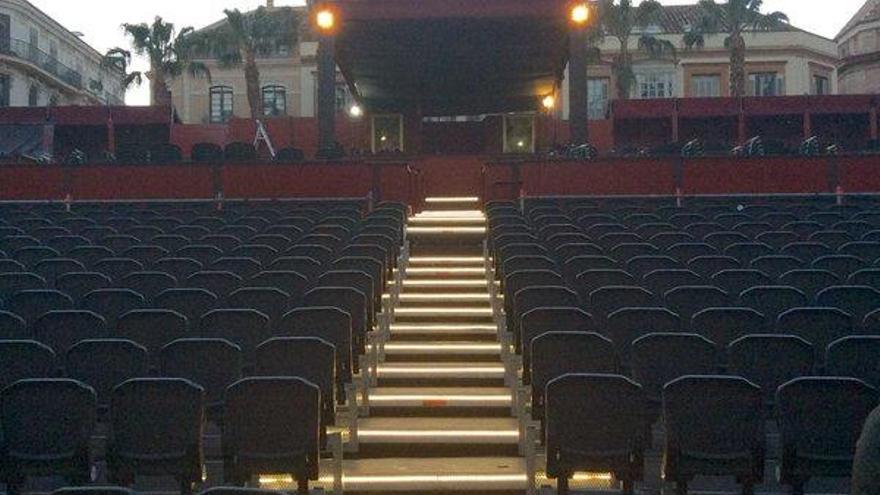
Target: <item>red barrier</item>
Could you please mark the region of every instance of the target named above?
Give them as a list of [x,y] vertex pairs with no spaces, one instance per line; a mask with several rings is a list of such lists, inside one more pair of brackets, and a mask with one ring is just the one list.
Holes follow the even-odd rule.
[[191,165],[179,165],[177,166],[90,166],[73,169],[70,192],[74,200],[149,199],[202,199],[214,197],[211,166]]
[[747,159],[720,157],[713,158],[690,159],[685,162],[683,174],[683,189],[686,194],[737,194],[812,193],[831,192],[833,188],[829,187],[828,158],[774,157]]
[[628,160],[601,160],[590,162],[556,162],[534,163],[525,165],[522,170],[523,188],[524,193],[530,196],[553,195],[637,195],[672,194],[675,190],[673,170],[674,163],[670,160],[656,159],[632,159]]
[[840,176],[840,184],[844,191],[848,193],[863,192],[876,192],[880,191],[880,156],[876,155],[875,156],[849,157],[838,159]]
[[223,193],[226,198],[254,199],[258,198],[271,199],[306,197],[366,197],[372,190],[372,176],[370,167],[363,163],[353,162],[336,164],[330,163],[291,165],[227,165],[221,169],[221,178],[224,189]]
[[64,176],[67,169],[55,166],[2,166],[0,170],[0,200],[59,200],[64,199],[66,189]]

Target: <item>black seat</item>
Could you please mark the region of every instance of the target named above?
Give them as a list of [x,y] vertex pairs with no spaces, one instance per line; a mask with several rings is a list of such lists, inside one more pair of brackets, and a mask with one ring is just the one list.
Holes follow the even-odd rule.
[[241,349],[236,345],[224,339],[181,339],[170,343],[161,349],[158,361],[161,375],[168,378],[180,378],[188,380],[204,388],[206,410],[209,419],[219,419],[221,416],[226,388],[242,377],[242,362]]
[[639,385],[624,377],[611,375],[567,374],[549,382],[546,390],[545,443],[547,451],[547,477],[557,479],[559,495],[568,495],[568,479],[577,471],[602,472],[613,472],[615,477],[623,482],[623,492],[630,495],[633,491],[633,483],[643,478],[644,462],[644,450],[650,445],[650,439],[646,438],[643,413],[644,395]]
[[69,310],[65,311],[52,311],[40,317],[33,325],[34,339],[50,347],[58,354],[63,354],[76,343],[83,340],[103,339],[109,337],[109,328],[104,318],[93,312],[80,310]]
[[607,322],[606,334],[612,341],[623,363],[628,364],[630,359],[630,351],[633,342],[642,336],[653,333],[675,333],[681,331],[681,321],[678,315],[664,308],[624,308],[610,315]]
[[15,294],[7,301],[7,309],[24,319],[28,325],[32,325],[41,316],[51,311],[62,311],[72,309],[74,305],[72,299],[64,293],[54,290],[25,290]]
[[236,290],[229,295],[224,302],[224,307],[232,309],[248,309],[257,311],[269,318],[270,327],[273,327],[279,323],[282,315],[286,313],[290,306],[291,299],[289,294],[279,289],[270,287],[246,287]]
[[244,360],[249,363],[253,362],[254,352],[258,345],[271,337],[270,320],[268,316],[258,311],[250,309],[217,309],[209,312],[202,316],[196,336],[203,338],[215,338],[227,340],[239,346],[242,350]]
[[142,263],[130,258],[109,258],[101,260],[94,264],[94,270],[106,275],[115,282],[119,282],[127,275],[134,272],[144,271],[144,267]]
[[775,279],[779,279],[783,275],[793,270],[801,269],[806,267],[805,263],[798,259],[791,256],[773,255],[775,256],[764,256],[754,259],[747,268],[760,271],[769,275]]
[[242,485],[257,474],[270,472],[291,474],[298,484],[298,493],[306,495],[308,491],[308,480],[317,480],[319,471],[321,404],[321,395],[319,387],[299,378],[248,378],[235,383],[227,389],[222,439],[224,462],[224,480],[230,484]]
[[589,299],[590,295],[596,290],[603,287],[612,286],[637,286],[638,282],[632,274],[622,270],[588,270],[577,275],[576,289],[583,299]]
[[56,281],[58,277],[68,273],[85,271],[85,266],[78,261],[68,258],[51,258],[40,261],[34,268],[33,272],[45,279],[50,287],[54,287]]
[[880,399],[877,390],[861,381],[851,378],[833,378],[811,377],[795,379],[781,386],[777,392],[778,421],[780,430],[781,454],[779,477],[782,483],[791,486],[794,494],[799,495],[804,494],[804,486],[812,477],[850,477],[856,445],[866,419],[877,406]]
[[56,364],[56,355],[51,348],[41,343],[30,340],[8,340],[0,342],[0,390],[22,379],[52,378],[57,371]]
[[644,286],[655,294],[662,295],[675,288],[686,286],[696,286],[703,285],[704,281],[702,277],[693,271],[684,269],[660,269],[662,270],[653,271],[645,275],[643,279]]
[[127,312],[146,307],[146,301],[142,295],[129,289],[100,289],[88,293],[82,300],[80,305],[82,309],[88,310],[100,315],[107,321],[108,328],[116,328],[118,319]]
[[805,294],[794,287],[782,286],[761,286],[751,288],[740,294],[740,302],[742,306],[754,309],[764,315],[771,327],[776,321],[779,315],[790,309],[809,305],[809,300]]
[[220,257],[208,266],[210,271],[228,272],[233,273],[245,279],[252,277],[257,273],[262,270],[262,266],[258,259],[243,257]]
[[181,284],[187,287],[204,289],[219,297],[223,298],[244,285],[244,277],[228,271],[200,271],[192,274]]
[[97,394],[97,403],[103,410],[109,406],[111,392],[118,385],[132,378],[141,378],[149,375],[149,365],[148,352],[146,348],[134,342],[127,340],[85,340],[78,343],[67,351],[64,364],[66,376],[91,386]]
[[802,338],[792,335],[755,334],[746,336],[732,342],[727,349],[728,372],[733,375],[741,376],[761,387],[768,412],[775,403],[775,392],[779,386],[795,378],[813,375],[815,368],[815,359],[816,353],[813,345]]
[[812,269],[826,270],[836,274],[843,280],[847,280],[850,275],[864,268],[869,268],[870,264],[865,263],[862,259],[851,255],[833,255],[817,258],[812,265]]
[[322,264],[312,258],[304,257],[279,257],[266,268],[271,271],[293,272],[298,273],[304,276],[309,280],[316,280],[322,269]]
[[690,322],[694,315],[707,308],[716,308],[731,307],[735,306],[733,298],[726,292],[718,287],[710,286],[685,286],[675,288],[667,292],[664,296],[666,307],[680,316],[682,323],[686,325]]
[[193,484],[201,480],[204,460],[202,433],[204,418],[204,392],[202,388],[186,380],[174,378],[140,378],[126,381],[113,390],[111,400],[111,433],[107,449],[107,465],[111,482],[123,486],[131,486],[138,474],[149,475],[175,476],[183,495],[191,495]]
[[520,349],[521,342],[519,342],[521,321],[523,315],[536,308],[561,306],[580,307],[580,301],[576,293],[564,287],[558,286],[531,286],[519,290],[514,297],[513,312],[507,316],[507,328],[514,336],[517,349]]
[[550,331],[565,332],[595,332],[597,329],[591,315],[576,307],[541,307],[530,310],[523,315],[521,321],[521,335],[519,339],[522,344],[523,373],[522,378],[524,385],[530,384],[531,362],[531,342],[539,336]]
[[72,272],[60,276],[56,279],[55,288],[67,294],[76,301],[80,301],[86,294],[95,290],[110,288],[113,284],[109,277],[103,274],[96,272]]
[[733,296],[740,294],[753,287],[773,285],[774,279],[765,273],[755,270],[743,270],[725,270],[714,275],[711,279],[712,283],[722,289],[729,294]]
[[838,285],[842,282],[840,278],[833,273],[823,270],[818,270],[805,269],[790,271],[779,278],[781,284],[798,288],[798,289],[804,292],[812,301],[821,290],[831,286]]
[[880,259],[880,243],[872,242],[853,242],[841,246],[838,251],[841,254],[855,256],[863,260],[867,264],[873,264],[876,260]]
[[693,315],[690,327],[690,331],[704,336],[717,344],[721,348],[726,348],[728,344],[745,335],[765,333],[770,328],[766,319],[762,314],[750,308],[733,307],[729,308],[707,308]]
[[697,475],[733,475],[743,487],[743,493],[751,493],[752,487],[763,480],[765,449],[764,425],[762,413],[763,398],[759,387],[742,378],[714,376],[685,376],[665,385],[663,393],[663,415],[666,434],[663,473],[665,479],[676,484],[677,494],[687,494],[689,482]]
[[218,304],[218,297],[211,292],[207,290],[195,288],[178,288],[164,290],[154,298],[152,306],[158,309],[170,310],[178,313],[186,317],[190,325],[194,327],[204,314],[216,308]]
[[73,380],[51,379],[30,379],[16,382],[0,392],[0,422],[4,427],[2,459],[0,471],[8,492],[12,494],[22,493],[27,476],[63,476],[68,483],[79,485],[89,483],[91,471],[89,451],[90,437],[96,426],[96,403],[95,392],[89,387]]
[[799,336],[814,345],[819,353],[830,343],[843,337],[851,335],[854,323],[850,314],[836,308],[818,307],[810,307],[806,308],[795,308],[780,315],[776,326],[777,332]]
[[332,307],[305,307],[292,310],[284,316],[277,330],[278,336],[293,337],[315,337],[328,342],[334,346],[337,363],[336,367],[337,385],[337,390],[342,391],[344,384],[351,381],[353,369],[352,340],[352,321],[350,315],[338,308]]
[[740,265],[738,261],[734,258],[727,256],[709,255],[711,256],[701,256],[691,259],[687,264],[687,268],[704,277],[710,279],[716,274],[727,270],[738,269]]
[[163,291],[177,286],[177,281],[173,276],[163,272],[155,271],[146,271],[144,272],[134,272],[129,274],[122,278],[119,285],[124,288],[127,288],[143,295],[149,301]]
[[[341,287],[320,287],[310,291],[304,296],[303,307],[332,307],[337,308],[349,315],[351,319],[351,326],[352,348],[355,356],[365,354],[367,333],[372,330],[366,326],[366,296],[357,289]],[[353,365],[358,366],[357,360]]]
[[880,387],[880,365],[878,365],[878,356],[880,356],[880,336],[875,335],[867,336],[860,336],[845,337],[831,343],[826,350],[826,370],[829,375],[834,376],[850,377],[859,379],[875,387]]
[[653,293],[641,287],[631,286],[606,286],[593,291],[590,295],[589,309],[594,318],[598,320],[599,324],[603,326],[609,315],[621,309],[628,308],[634,308],[655,307],[659,305],[657,299]]
[[122,315],[118,321],[116,333],[120,338],[127,339],[142,345],[151,353],[155,353],[170,342],[187,337],[189,322],[185,316],[172,310],[162,309],[151,309],[149,310],[133,310]]
[[4,301],[8,301],[15,293],[27,290],[40,290],[48,288],[45,280],[34,273],[22,272],[9,272],[7,273],[0,273],[0,300]]
[[871,287],[863,286],[835,286],[824,289],[817,295],[816,299],[818,306],[837,308],[847,313],[853,317],[855,324],[859,325],[864,319],[866,315],[880,308],[880,291]]

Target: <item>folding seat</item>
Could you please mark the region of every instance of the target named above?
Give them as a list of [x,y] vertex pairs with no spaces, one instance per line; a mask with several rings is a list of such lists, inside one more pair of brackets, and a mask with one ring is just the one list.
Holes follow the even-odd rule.
[[32,338],[32,334],[26,321],[20,316],[11,312],[5,311],[0,311],[0,341],[13,340],[26,340]]
[[581,273],[591,270],[614,270],[619,268],[618,263],[614,260],[605,256],[576,256],[567,260],[561,269],[569,283],[576,284],[577,276]]
[[640,228],[649,225],[661,224],[663,222],[663,218],[659,215],[646,213],[634,213],[623,217],[622,222],[626,225]]
[[204,419],[204,392],[202,388],[186,380],[174,378],[141,378],[125,381],[113,390],[111,400],[111,431],[107,448],[108,477],[112,483],[124,486],[132,486],[137,475],[174,476],[179,484],[181,494],[188,495],[192,493],[192,485],[201,480],[204,459],[202,434]]
[[95,225],[90,227],[83,228],[79,233],[94,243],[98,243],[107,236],[116,235],[119,233],[114,228],[106,226]]
[[115,216],[106,219],[102,223],[117,230],[121,232],[134,227],[140,225],[140,224],[135,218],[126,216]]
[[715,216],[713,220],[718,223],[729,229],[731,229],[740,224],[750,222],[754,220],[751,216],[739,213],[726,213]]
[[334,250],[320,245],[308,244],[304,244],[302,238],[298,243],[287,250],[283,255],[286,257],[306,257],[314,259],[323,265],[329,262],[334,257]]
[[164,234],[164,231],[158,227],[150,225],[138,225],[123,230],[120,232],[124,235],[129,235],[137,238],[146,243],[156,236]]
[[254,259],[262,265],[271,263],[276,258],[279,256],[279,252],[270,246],[266,245],[247,244],[243,244],[229,252],[229,256],[235,258],[245,258]]
[[106,321],[109,329],[115,329],[118,319],[124,314],[130,311],[146,307],[146,299],[140,294],[129,289],[99,289],[86,294],[83,298],[80,303],[81,308],[95,313],[102,316]]
[[366,296],[367,329],[372,329],[375,323],[375,316],[381,309],[381,296],[376,289],[376,283],[372,277],[363,271],[355,270],[349,271],[330,271],[323,274],[319,279],[317,285],[319,287],[347,287],[355,289]]
[[780,283],[784,285],[796,287],[807,295],[810,300],[814,300],[816,295],[822,290],[828,287],[838,285],[843,282],[838,276],[831,272],[824,270],[817,270],[807,269],[805,270],[794,270],[782,275],[779,279]]
[[497,256],[502,265],[507,261],[519,257],[548,257],[548,250],[542,245],[535,243],[515,243],[505,245],[497,249]]
[[678,315],[664,308],[625,308],[609,315],[607,325],[604,334],[608,336],[614,344],[622,362],[628,364],[630,360],[630,351],[633,342],[642,336],[653,333],[672,333],[681,332],[682,322]]
[[73,272],[82,272],[86,270],[85,266],[81,263],[75,260],[68,258],[49,258],[39,262],[33,267],[33,272],[45,279],[50,287],[54,287],[57,278],[62,275]]
[[41,243],[39,240],[31,236],[25,235],[14,235],[10,236],[6,236],[0,240],[0,248],[1,248],[8,253],[13,253],[18,250],[33,247],[40,247]]
[[54,286],[56,289],[68,295],[75,301],[79,301],[87,294],[95,290],[109,288],[113,285],[109,277],[100,273],[83,271],[81,272],[73,272],[64,274],[57,277]]
[[184,281],[180,284],[187,287],[204,289],[221,298],[226,296],[244,285],[244,277],[228,271],[201,271],[192,274]]
[[539,421],[544,418],[545,406],[544,393],[549,382],[561,376],[576,373],[590,373],[615,374],[619,372],[620,364],[612,342],[601,334],[582,332],[547,332],[532,340],[530,351],[532,361],[531,365],[532,419]]
[[166,273],[158,271],[148,272],[134,272],[122,278],[119,285],[124,288],[130,289],[141,294],[149,301],[163,291],[177,286],[177,280],[172,276]]
[[826,270],[836,274],[843,280],[847,280],[851,274],[864,268],[871,267],[861,259],[857,257],[849,255],[833,255],[818,258],[812,264],[812,269]]
[[760,234],[755,237],[755,240],[770,246],[774,249],[778,251],[788,245],[800,242],[802,238],[797,233],[790,231],[768,231]]
[[773,231],[773,227],[770,223],[754,222],[743,222],[733,226],[733,231],[741,233],[745,235],[751,239],[755,239],[759,235],[765,232]]
[[268,271],[295,272],[303,276],[308,280],[316,280],[322,271],[322,264],[312,258],[304,257],[280,257],[267,267]]
[[[285,223],[283,224],[275,224],[263,229],[260,237],[265,236],[279,236],[287,240],[291,243],[300,238],[303,234],[304,230],[302,227],[292,224]],[[272,246],[282,251],[289,246],[285,246],[283,250],[280,246]]]
[[690,331],[702,335],[718,345],[720,349],[726,348],[728,344],[745,335],[765,333],[768,328],[766,318],[760,313],[750,308],[733,307],[735,308],[707,308],[693,315],[690,324]]
[[303,275],[294,271],[264,271],[255,275],[248,283],[251,287],[260,287],[273,288],[282,291],[288,295],[288,305],[297,305],[310,286],[308,279]]
[[662,392],[664,385],[683,376],[692,375],[715,375],[719,369],[717,347],[715,343],[700,335],[684,333],[651,333],[634,340],[631,345],[629,362],[633,379],[642,386],[646,401],[648,419],[653,423],[659,418],[662,402]]
[[172,341],[188,337],[189,320],[183,314],[167,309],[146,309],[144,310],[134,310],[126,313],[119,318],[115,335],[121,338],[135,342],[143,346],[151,353],[157,352],[164,346]]
[[223,252],[221,249],[211,245],[197,244],[193,244],[180,249],[174,255],[175,258],[187,258],[192,259],[200,263],[204,266],[207,266],[223,256]]
[[56,362],[56,355],[51,348],[41,343],[31,340],[1,340],[0,345],[0,390],[22,379],[33,379],[50,378],[56,375],[57,371]]
[[283,317],[276,334],[283,337],[315,337],[328,342],[335,347],[337,363],[336,367],[337,379],[337,390],[342,391],[345,383],[351,382],[354,368],[352,347],[353,341],[351,316],[340,308],[332,307],[305,307],[292,310]]
[[769,256],[775,253],[774,249],[767,244],[751,242],[753,243],[739,243],[731,245],[724,250],[724,255],[736,258],[745,267],[749,266],[752,260],[765,256]]
[[663,296],[666,307],[680,317],[685,329],[695,314],[707,308],[717,308],[734,307],[735,298],[717,286],[682,286],[670,290]]
[[639,385],[622,376],[587,374],[567,374],[549,382],[546,391],[545,442],[547,453],[547,477],[557,480],[559,495],[568,495],[568,478],[578,471],[601,472],[613,472],[615,479],[623,481],[623,493],[632,495],[634,482],[642,480],[644,468],[644,450],[649,447],[651,439],[647,438],[643,413],[644,393]]
[[142,244],[141,240],[133,236],[120,234],[107,236],[98,241],[98,245],[106,247],[118,255],[130,248],[137,245]]
[[877,390],[861,381],[851,378],[810,377],[796,379],[781,386],[777,392],[778,421],[780,433],[781,453],[779,472],[780,483],[791,486],[792,493],[799,495],[804,494],[804,486],[812,477],[834,477],[847,478],[851,476],[856,445],[865,422],[880,400]]
[[646,243],[625,243],[623,244],[619,244],[610,251],[609,256],[623,263],[625,263],[634,258],[640,256],[660,255],[660,251],[656,246]]
[[824,349],[830,343],[843,337],[853,334],[854,323],[851,315],[837,308],[819,307],[810,307],[806,308],[795,308],[780,315],[776,327],[778,333],[797,335],[809,342],[818,350]]
[[658,295],[662,295],[677,287],[700,285],[704,282],[703,278],[691,270],[675,269],[657,270],[646,274],[643,278],[643,285],[653,293]]
[[751,308],[764,315],[768,323],[768,329],[777,321],[779,315],[791,309],[808,306],[810,299],[801,291],[791,286],[757,286],[746,290],[740,294],[739,298],[741,306]]
[[132,378],[140,378],[149,376],[149,367],[148,350],[137,343],[127,340],[84,340],[76,344],[67,351],[64,357],[65,377],[76,380],[89,386],[95,391],[99,408],[105,410],[109,407],[111,393],[116,386]]
[[621,270],[587,270],[577,275],[577,280],[576,287],[582,298],[588,298],[596,290],[603,287],[614,286],[633,286],[638,285],[638,281],[628,272]]
[[272,223],[267,219],[256,216],[247,216],[239,218],[235,221],[236,225],[242,225],[250,227],[254,229],[258,232],[262,231]]
[[224,461],[224,481],[236,485],[242,485],[256,475],[268,472],[290,474],[298,483],[298,493],[308,494],[308,480],[317,480],[319,473],[321,426],[321,393],[318,387],[300,378],[257,377],[240,380],[227,389],[222,438]]
[[219,339],[201,339],[194,338],[176,340],[161,348],[158,359],[161,376],[169,378],[180,378],[188,380],[202,387],[205,392],[205,403],[209,418],[220,418],[222,410],[226,388],[242,377],[242,362],[241,349],[227,340]]
[[607,286],[598,289],[590,294],[589,303],[589,310],[598,323],[602,326],[609,315],[621,309],[628,308],[634,308],[657,307],[659,303],[655,294],[641,287],[629,286]]
[[89,483],[91,468],[89,452],[90,437],[96,426],[96,404],[95,393],[90,387],[72,380],[48,379],[31,379],[16,382],[0,392],[0,420],[4,428],[4,446],[0,471],[8,492],[12,494],[22,493],[28,476],[62,476],[67,483],[78,485]]
[[387,286],[389,276],[388,272],[384,271],[383,263],[373,258],[363,257],[346,256],[334,260],[328,267],[330,271],[356,271],[365,273],[371,277],[374,282],[374,295],[377,305],[380,304],[383,288]]
[[714,232],[704,237],[704,242],[710,245],[719,251],[723,251],[734,244],[747,243],[751,242],[750,238],[744,234],[738,232],[726,231]]
[[109,248],[102,246],[87,246],[74,247],[67,253],[67,257],[77,260],[88,268],[94,268],[95,264],[104,259],[114,258],[115,254]]
[[62,235],[49,238],[43,243],[47,246],[63,254],[67,253],[77,247],[91,245],[91,241],[83,236],[75,235]]
[[157,245],[136,245],[122,252],[122,256],[128,258],[136,260],[144,266],[151,266],[158,260],[166,257],[170,255],[169,251]]
[[849,314],[857,325],[864,320],[866,315],[880,308],[880,291],[871,287],[863,286],[833,286],[823,290],[817,295],[816,299],[818,306],[837,308]]
[[829,344],[826,351],[826,371],[827,375],[856,378],[876,388],[880,385],[880,367],[876,356],[880,356],[880,336],[872,335],[868,336],[851,336],[842,338]]
[[17,261],[10,259],[0,259],[0,273],[9,273],[24,272],[28,270],[24,265]]
[[73,309],[74,304],[71,298],[62,292],[54,290],[42,290],[28,290],[17,292],[7,300],[6,308],[13,313],[21,317],[30,326],[41,316],[51,311],[56,311],[69,310]]
[[575,257],[582,256],[604,256],[604,251],[597,245],[590,243],[571,243],[558,246],[555,251],[555,257],[559,262],[563,263]]
[[690,234],[685,232],[679,232],[671,231],[658,233],[648,238],[648,242],[660,248],[661,250],[666,251],[671,247],[678,244],[689,244],[698,242],[697,238]]
[[[327,341],[313,337],[283,337],[270,339],[257,346],[255,376],[276,377],[298,377],[318,386],[321,393],[322,433],[326,433],[327,428],[336,424],[336,352],[335,347]],[[327,441],[322,438],[322,445]]]
[[[176,228],[184,224],[182,219],[170,216],[163,216],[165,217],[154,218],[149,221],[150,225],[154,226],[160,229],[163,233],[159,235],[165,235],[164,233],[173,231]],[[155,237],[150,240],[155,242]]]
[[811,214],[807,218],[808,220],[822,224],[824,226],[831,226],[846,220],[844,216],[840,214],[831,212],[819,212]]
[[777,387],[793,379],[814,374],[816,351],[812,344],[800,337],[793,335],[752,334],[740,338],[730,343],[727,349],[727,366],[728,374],[740,376],[761,387],[768,412],[775,404]]
[[224,234],[212,234],[210,235],[206,235],[198,241],[199,245],[215,247],[225,253],[233,250],[242,244],[242,240],[232,235]]
[[791,256],[772,255],[770,256],[764,256],[753,259],[746,267],[750,269],[760,271],[777,280],[784,274],[794,270],[802,269],[807,265],[800,260]]
[[792,256],[801,260],[807,263],[812,263],[814,260],[823,256],[834,254],[834,250],[826,245],[814,242],[797,242],[785,246],[779,251],[783,255]]
[[663,414],[666,436],[663,457],[663,478],[676,484],[676,493],[687,494],[689,482],[697,475],[732,476],[743,486],[743,493],[752,493],[753,486],[763,480],[765,450],[764,421],[762,413],[763,399],[761,389],[743,378],[715,376],[686,376],[667,384],[663,391]]
[[611,215],[596,213],[597,214],[578,215],[577,218],[576,223],[583,228],[587,229],[595,225],[606,224],[612,224],[617,221],[615,217]]
[[872,243],[880,242],[880,230],[873,230],[865,234],[864,234],[860,240],[864,242],[874,242]]
[[668,256],[642,256],[630,259],[626,264],[626,271],[638,277],[642,278],[649,273],[659,270],[675,270],[681,268],[680,262]]
[[602,237],[607,234],[625,232],[627,231],[626,226],[618,223],[598,223],[585,228],[585,234],[594,242],[598,241]]
[[254,309],[237,308],[229,309],[215,309],[204,314],[198,324],[198,329],[190,333],[197,337],[207,338],[225,339],[240,347],[246,362],[253,362],[254,350],[260,343],[271,337],[270,317]]
[[540,241],[536,235],[532,233],[531,229],[525,226],[502,226],[494,229],[490,234],[491,245],[495,248],[496,251],[510,244],[538,244]]
[[867,286],[880,290],[880,269],[862,269],[851,274],[847,280],[848,283],[852,285]]
[[327,223],[321,222],[312,227],[305,237],[322,238],[318,243],[330,247],[330,242],[335,242],[337,246],[341,245],[351,237],[351,231],[347,228],[341,225],[337,225],[332,223]]
[[826,230],[813,233],[809,238],[809,242],[815,242],[827,245],[828,246],[835,250],[848,243],[852,242],[861,238],[861,235],[854,237],[850,235],[847,231],[841,230]]
[[792,213],[778,212],[763,214],[759,218],[760,221],[770,224],[777,228],[790,223],[798,221],[798,216]]
[[515,256],[504,260],[501,266],[500,276],[525,270],[540,270],[557,271],[557,264],[551,259],[544,256]]
[[707,222],[707,218],[705,216],[695,213],[689,213],[686,212],[682,213],[677,213],[670,216],[668,222],[683,230],[686,226],[694,224]]
[[216,231],[217,234],[222,235],[226,235],[235,237],[239,239],[243,242],[248,242],[250,238],[258,234],[258,230],[252,227],[245,225],[226,225]]
[[711,277],[712,284],[718,286],[733,297],[753,287],[771,285],[774,283],[774,279],[762,272],[755,270],[738,269],[736,270],[725,270],[716,274]]
[[105,274],[116,283],[120,282],[123,278],[131,273],[136,272],[144,271],[143,264],[133,259],[127,258],[108,258],[98,261],[93,267],[95,271]]
[[227,225],[225,220],[218,217],[203,216],[194,219],[189,223],[192,225],[203,227],[211,231],[218,231],[223,228]]
[[281,316],[285,314],[290,307],[290,295],[287,293],[277,288],[263,287],[245,287],[236,290],[227,296],[223,304],[224,308],[235,309],[243,309],[254,310],[269,318],[270,329],[280,322]]
[[596,243],[609,252],[615,248],[623,244],[638,244],[646,242],[641,236],[633,232],[613,232],[603,235],[596,240]]
[[545,239],[549,242],[554,236],[564,234],[569,234],[584,235],[579,227],[571,223],[553,223],[555,224],[542,225],[538,230],[538,234],[541,239]]
[[43,246],[33,246],[16,249],[12,254],[12,258],[28,267],[34,267],[41,261],[48,259],[57,258],[61,258],[61,253],[53,249]]
[[725,227],[715,222],[699,222],[687,225],[682,230],[701,240],[711,234],[718,232],[725,232]]
[[880,225],[880,213],[876,210],[869,210],[860,212],[852,216],[853,220],[863,221],[875,226]]
[[532,286],[565,286],[562,276],[555,272],[544,270],[525,270],[506,275],[504,279],[504,310],[507,315],[512,315],[515,296],[521,289]]
[[[292,239],[279,234],[259,234],[250,239],[249,245],[257,246],[261,246],[261,250],[266,251],[262,248],[263,246],[272,248],[275,252],[272,256],[273,260],[280,253],[287,249],[292,243]],[[239,247],[235,249],[246,249],[247,244]],[[272,260],[263,260],[267,262]]]
[[718,250],[710,245],[703,243],[684,243],[682,244],[676,244],[666,249],[665,254],[678,260],[682,263],[686,264],[699,257],[714,256],[718,255]]
[[331,251],[336,251],[343,243],[343,239],[327,234],[309,233],[301,238],[298,242],[299,244],[306,245],[320,246]]
[[[634,230],[642,239],[649,240],[660,234],[678,233],[677,228],[673,224],[659,222],[655,223],[646,223],[639,226]],[[692,237],[688,235],[685,235],[685,238]],[[668,246],[660,246],[662,249]],[[685,240],[684,242],[689,242]]]
[[522,315],[519,340],[522,344],[523,373],[522,378],[524,385],[530,384],[531,360],[531,342],[540,335],[549,332],[594,332],[598,330],[591,315],[576,307],[560,307],[542,307],[533,309]]
[[535,308],[564,306],[569,307],[581,307],[581,301],[576,292],[561,286],[528,286],[516,292],[513,301],[511,313],[507,315],[507,329],[514,334],[517,350],[521,349],[519,340],[521,320],[522,316]]
[[855,256],[863,260],[867,264],[874,264],[880,257],[880,243],[874,242],[854,242],[845,244],[838,249],[840,254]]
[[867,222],[855,220],[848,220],[850,221],[845,221],[834,224],[831,228],[836,231],[846,232],[849,236],[855,239],[859,239],[867,233],[875,229],[873,225]]
[[208,269],[212,271],[227,272],[235,274],[247,280],[262,270],[262,266],[260,262],[254,258],[234,257],[221,257],[208,265]]

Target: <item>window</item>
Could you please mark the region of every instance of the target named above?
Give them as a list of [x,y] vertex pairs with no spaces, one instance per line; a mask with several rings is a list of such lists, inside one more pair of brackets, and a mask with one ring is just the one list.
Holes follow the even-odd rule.
[[57,106],[58,106],[59,102],[59,96],[56,94],[52,94],[49,98],[48,102],[48,106],[52,107]]
[[11,77],[7,74],[0,74],[0,107],[6,107],[10,106]]
[[829,79],[827,76],[813,75],[813,94],[818,95],[825,95],[830,94],[830,86]]
[[591,120],[603,120],[607,118],[607,112],[609,97],[609,78],[590,78],[587,83],[588,85],[588,118]]
[[0,52],[5,53],[9,52],[11,43],[11,23],[10,16],[6,14],[0,14]]
[[277,85],[264,86],[262,92],[263,112],[265,116],[282,116],[287,114],[287,107],[286,90],[283,86]]
[[671,72],[649,72],[645,73],[636,74],[636,87],[637,97],[642,99],[665,98],[670,98],[674,97],[674,82],[675,74]]
[[784,95],[784,78],[779,76],[774,72],[768,72],[766,73],[753,73],[749,75],[749,81],[748,88],[749,96],[779,96]]
[[28,49],[29,55],[29,59],[32,61],[37,61],[39,54],[39,32],[37,28],[31,27],[29,30],[29,45]]
[[229,86],[214,86],[210,88],[210,123],[226,123],[233,114],[233,89]]
[[692,88],[691,86],[692,97],[721,97],[721,80],[720,75],[694,75],[691,80]]
[[39,89],[37,85],[33,84],[29,86],[28,95],[28,104],[30,107],[34,107],[38,106],[39,94]]
[[398,114],[392,115],[377,115],[373,117],[372,122],[373,131],[372,142],[372,148],[374,153],[394,153],[403,151],[403,123],[402,116]]
[[337,112],[347,112],[349,106],[349,102],[350,98],[348,88],[345,83],[337,83],[335,90],[335,106]]
[[529,114],[522,114],[518,115],[504,115],[504,126],[503,147],[504,153],[534,153],[534,116]]

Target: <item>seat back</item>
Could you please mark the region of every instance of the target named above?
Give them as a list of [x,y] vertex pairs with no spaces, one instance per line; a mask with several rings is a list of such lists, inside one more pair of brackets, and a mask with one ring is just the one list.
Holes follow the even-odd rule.
[[352,321],[350,315],[341,309],[334,307],[306,307],[295,309],[287,313],[283,318],[276,335],[287,337],[312,337],[321,339],[328,342],[334,346],[337,363],[337,375],[340,382],[345,383],[351,380],[353,367],[352,340]]
[[781,385],[795,378],[813,375],[815,368],[815,350],[812,344],[801,338],[793,335],[779,335],[757,334],[742,337],[731,343],[727,349],[728,370],[730,374],[743,377],[761,387],[767,404],[774,404],[776,389]]
[[67,377],[84,383],[92,387],[97,395],[98,404],[102,406],[109,405],[111,391],[118,385],[129,379],[146,377],[149,373],[149,365],[148,352],[146,348],[134,342],[127,340],[86,340],[78,343],[69,349],[65,356],[65,372]]
[[641,337],[632,342],[630,354],[630,364],[633,379],[641,385],[646,396],[660,404],[663,386],[680,377],[688,375],[710,375],[716,373],[719,368],[716,344],[699,335],[679,333],[652,333]]
[[226,340],[220,339],[177,339],[161,349],[159,360],[159,367],[161,375],[168,378],[180,378],[188,380],[202,387],[205,392],[206,407],[215,407],[222,405],[226,388],[242,377],[242,353],[238,346]]
[[9,340],[0,342],[0,390],[22,379],[37,379],[53,377],[57,371],[56,364],[56,353],[49,347],[33,340]]

